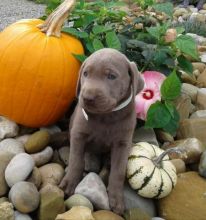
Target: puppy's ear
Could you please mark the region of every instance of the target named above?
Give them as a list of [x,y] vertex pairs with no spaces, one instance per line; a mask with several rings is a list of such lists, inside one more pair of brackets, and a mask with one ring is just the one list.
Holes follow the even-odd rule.
[[140,72],[139,72],[135,63],[133,62],[129,62],[129,72],[131,76],[133,91],[134,95],[138,94],[144,87],[144,81],[142,77]]
[[79,74],[76,87],[76,97],[78,98],[81,88],[81,77],[83,70],[83,69],[85,65],[85,61],[84,61],[80,68],[79,73]]

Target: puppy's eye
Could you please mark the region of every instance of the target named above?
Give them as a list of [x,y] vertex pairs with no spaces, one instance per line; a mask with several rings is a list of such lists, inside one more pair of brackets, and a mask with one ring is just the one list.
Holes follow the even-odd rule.
[[112,80],[116,79],[116,75],[109,73],[108,75],[107,73],[107,78],[111,80]]
[[87,77],[88,75],[87,71],[86,71],[83,73],[84,77]]

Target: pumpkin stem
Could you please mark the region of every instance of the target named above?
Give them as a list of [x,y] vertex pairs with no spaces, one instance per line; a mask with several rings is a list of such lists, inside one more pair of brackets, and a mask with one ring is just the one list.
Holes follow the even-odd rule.
[[160,165],[160,164],[165,156],[170,153],[172,152],[181,153],[182,153],[182,149],[180,149],[177,147],[173,148],[171,148],[166,150],[160,155],[159,156],[154,158],[153,161],[153,162],[158,168]]
[[66,0],[61,4],[54,10],[52,14],[50,14],[43,24],[38,25],[38,28],[48,36],[52,36],[59,37],[61,36],[61,29],[70,12],[71,12],[76,2],[76,0]]

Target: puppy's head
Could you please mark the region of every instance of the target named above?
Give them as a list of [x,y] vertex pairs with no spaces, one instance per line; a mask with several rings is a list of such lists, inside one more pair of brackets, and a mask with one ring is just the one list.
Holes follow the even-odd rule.
[[79,78],[77,86],[77,95],[79,98],[79,103],[83,108],[89,112],[96,113],[104,113],[112,111],[117,105],[123,101],[129,96],[131,92],[132,87],[133,97],[140,91],[142,90],[144,83],[140,73],[138,71],[136,66],[134,62],[129,62],[125,55],[114,49],[105,48],[98,51],[94,53],[89,57],[85,61],[82,65],[80,71]]

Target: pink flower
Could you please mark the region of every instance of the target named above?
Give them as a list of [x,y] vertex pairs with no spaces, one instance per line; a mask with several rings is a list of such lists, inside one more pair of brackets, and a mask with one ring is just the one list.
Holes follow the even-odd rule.
[[162,74],[158,72],[154,71],[145,71],[142,75],[144,79],[145,85],[143,89],[135,98],[135,105],[137,116],[137,118],[144,120],[146,119],[147,112],[149,108],[151,105],[152,104],[159,100],[161,100],[161,96],[160,89],[163,82],[166,77]]

